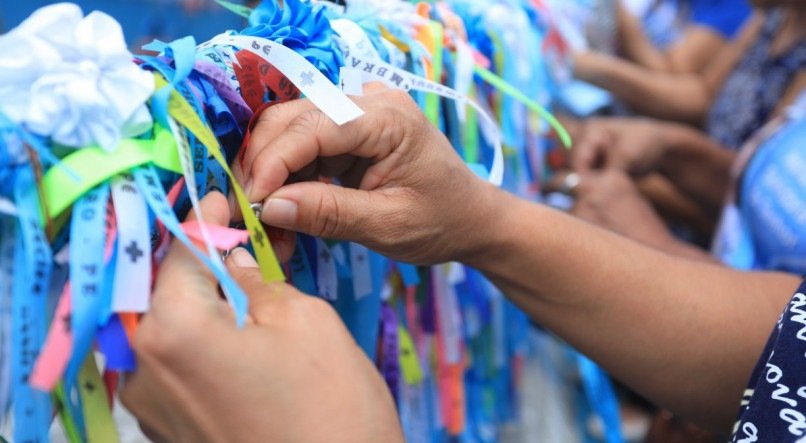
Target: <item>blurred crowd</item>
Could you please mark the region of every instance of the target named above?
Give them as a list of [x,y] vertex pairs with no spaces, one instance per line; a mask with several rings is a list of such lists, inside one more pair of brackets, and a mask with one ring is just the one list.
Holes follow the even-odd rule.
[[[806,92],[806,0],[608,0],[595,0],[585,39],[566,38],[572,48],[563,64],[567,72],[566,86],[578,80],[609,92],[610,100],[592,112],[579,112],[570,106],[562,120],[574,139],[573,148],[551,160],[557,171],[545,191],[571,195],[573,215],[673,255],[749,270],[776,270],[798,275],[806,275]],[[87,1],[84,8],[108,10],[121,20],[133,49],[155,38],[166,40],[191,33],[200,41],[224,29],[239,27],[239,18],[222,10],[211,0],[122,0],[111,4]],[[652,442],[716,441],[716,437],[663,411],[656,411],[636,398],[624,408],[637,406],[654,415],[648,439]],[[0,4],[0,23],[15,23],[46,2],[34,1]]]
[[[241,29],[245,23],[242,19],[224,9],[213,0],[120,0],[113,2],[98,0],[86,0],[78,2],[86,11],[99,10],[106,12],[115,17],[121,24],[132,52],[141,53],[141,46],[155,39],[169,41],[192,34],[198,41],[204,41],[226,29]],[[23,2],[0,2],[0,32],[4,31],[4,26],[10,28],[16,25],[38,8],[56,2],[45,0],[34,0]]]
[[[803,178],[806,161],[806,70],[806,1],[753,0],[748,4],[741,0],[691,0],[601,1],[588,30],[588,44],[577,45],[570,60],[574,78],[597,86],[609,92],[613,100],[590,115],[567,115],[565,121],[575,140],[573,149],[561,158],[554,158],[554,165],[563,171],[556,174],[547,189],[573,196],[572,214],[669,253],[742,269],[783,271],[798,275],[806,275],[806,182]],[[714,441],[715,437],[675,419],[668,413],[657,414],[649,441]]]

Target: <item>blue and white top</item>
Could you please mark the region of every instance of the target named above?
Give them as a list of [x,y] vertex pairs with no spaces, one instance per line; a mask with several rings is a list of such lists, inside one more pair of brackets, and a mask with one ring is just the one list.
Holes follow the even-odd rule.
[[806,175],[802,172],[806,170],[806,93],[804,93],[785,115],[768,124],[745,147],[740,154],[738,163],[735,167],[736,185],[731,192],[731,197],[723,210],[722,219],[714,239],[713,253],[724,263],[732,267],[741,269],[774,270],[806,275]]

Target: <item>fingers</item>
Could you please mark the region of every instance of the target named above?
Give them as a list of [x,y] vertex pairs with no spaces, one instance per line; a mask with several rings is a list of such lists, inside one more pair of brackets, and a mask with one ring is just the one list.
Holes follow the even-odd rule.
[[381,82],[370,82],[363,85],[363,91],[364,95],[374,95],[379,93],[383,93],[384,91],[388,91],[390,88]]
[[296,245],[296,232],[274,227],[266,226],[266,230],[270,240],[273,249],[277,258],[280,263],[286,263],[292,258]]
[[[218,300],[216,279],[213,275],[181,241],[174,240],[170,250],[160,266],[159,274],[156,281],[154,303],[159,303],[161,298],[167,295],[174,296],[188,295],[204,297],[213,301]],[[226,226],[229,222],[230,213],[227,199],[220,193],[214,192],[209,194],[201,201],[200,208],[205,223]],[[191,212],[187,220],[195,220],[195,214]],[[200,249],[205,246],[197,244]]]
[[543,191],[544,193],[557,192],[570,196],[576,196],[582,181],[582,175],[576,172],[556,173],[544,186]]
[[573,148],[571,154],[571,168],[576,171],[584,172],[605,167],[607,160],[607,152],[611,147],[614,142],[614,137],[612,133],[604,128],[596,127],[590,127],[585,130],[583,135],[578,139]]
[[[384,158],[403,143],[406,129],[401,124],[401,113],[416,107],[406,93],[401,91],[386,91],[381,101],[376,93],[372,98],[355,98],[366,114],[358,119],[341,126],[337,125],[319,110],[302,106],[292,109],[297,113],[281,131],[268,121],[259,128],[274,136],[264,142],[262,138],[251,144],[250,150],[254,150],[255,156],[252,161],[243,163],[250,201],[262,200],[285,183],[290,174],[301,170],[320,157],[333,157],[345,154],[377,160]],[[258,142],[264,143],[261,147]]]
[[232,276],[249,298],[249,313],[257,325],[265,324],[280,315],[282,311],[279,307],[287,298],[302,295],[296,289],[284,283],[265,283],[260,274],[257,263],[250,253],[242,248],[236,248],[228,258],[226,264]]
[[[250,144],[244,153],[243,164],[251,164],[261,147],[265,146],[283,132],[296,117],[304,113],[317,109],[315,105],[307,99],[295,100],[274,105],[263,111],[255,127]],[[384,83],[376,82],[371,82],[364,85],[364,92],[365,96],[379,95],[390,90]]]
[[295,100],[287,102],[281,103],[272,106],[264,110],[254,128],[249,144],[245,149],[241,162],[235,162],[236,177],[244,181],[248,176],[243,174],[247,171],[241,171],[240,165],[251,165],[262,148],[279,136],[298,115],[316,109],[315,105],[308,100]]
[[374,192],[352,189],[316,182],[304,182],[285,186],[273,194],[266,200],[262,214],[263,222],[273,226],[304,233],[319,237],[348,240],[366,244],[378,243],[378,237],[384,235],[384,225],[391,223],[396,207],[400,206],[394,200],[394,192]]

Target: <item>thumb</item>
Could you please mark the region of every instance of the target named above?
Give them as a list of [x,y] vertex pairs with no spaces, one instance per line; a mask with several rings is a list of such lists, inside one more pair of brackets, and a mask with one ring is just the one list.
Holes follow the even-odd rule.
[[256,261],[248,251],[239,247],[232,251],[226,262],[227,267],[230,273],[249,299],[249,313],[254,320],[256,324],[262,324],[269,320],[278,318],[282,314],[279,307],[291,297],[302,294],[291,286],[284,283],[266,283],[262,278]]
[[391,192],[359,190],[318,182],[302,182],[285,186],[274,193],[265,202],[261,218],[266,224],[319,237],[346,240],[367,244],[377,243],[380,237],[380,233],[389,231],[389,218],[384,215],[395,213],[395,203]]
[[[178,240],[174,240],[169,252],[160,265],[158,277],[156,283],[156,288],[169,289],[164,293],[200,294],[212,299],[217,299],[216,285],[216,280],[211,271],[206,268],[187,247]],[[200,211],[206,223],[226,226],[229,221],[229,212],[226,198],[221,193],[213,192],[204,197],[200,204]],[[186,220],[194,220],[196,215],[192,212]],[[204,247],[197,244],[196,247]]]

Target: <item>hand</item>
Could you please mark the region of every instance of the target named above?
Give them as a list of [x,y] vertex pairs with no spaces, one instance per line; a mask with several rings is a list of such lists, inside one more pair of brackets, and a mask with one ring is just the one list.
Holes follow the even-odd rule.
[[664,126],[656,121],[640,118],[604,118],[588,120],[585,125],[582,135],[578,138],[571,151],[571,165],[574,170],[581,172],[604,168],[621,170],[633,175],[643,175],[656,169],[659,162],[664,152],[665,146],[663,138]]
[[[355,241],[396,259],[422,264],[458,260],[479,246],[478,235],[490,228],[484,224],[493,217],[495,205],[495,188],[477,177],[467,168],[442,134],[427,121],[414,102],[405,92],[375,86],[368,88],[366,96],[354,98],[367,115],[342,126],[336,125],[306,99],[269,107],[257,124],[237,175],[244,177],[249,201],[265,201],[261,219],[268,225],[322,237]],[[314,181],[322,176],[336,178],[343,186]]]
[[667,245],[675,241],[663,222],[651,205],[640,193],[630,178],[617,170],[605,170],[580,175],[579,184],[575,189],[576,201],[571,213],[583,219],[647,245],[663,249]]
[[[244,249],[237,249],[226,262],[230,272],[249,297],[249,321],[243,329],[236,328],[233,313],[220,297],[215,279],[182,244],[175,242],[161,265],[155,288],[151,310],[143,319],[133,343],[139,369],[128,378],[121,396],[123,403],[138,417],[145,432],[156,441],[237,442],[352,442],[403,441],[391,397],[385,384],[372,364],[360,350],[333,309],[322,300],[304,295],[287,285],[263,283],[254,260]],[[224,225],[230,220],[226,201],[221,194],[211,194],[202,201],[202,210],[208,223]]]

